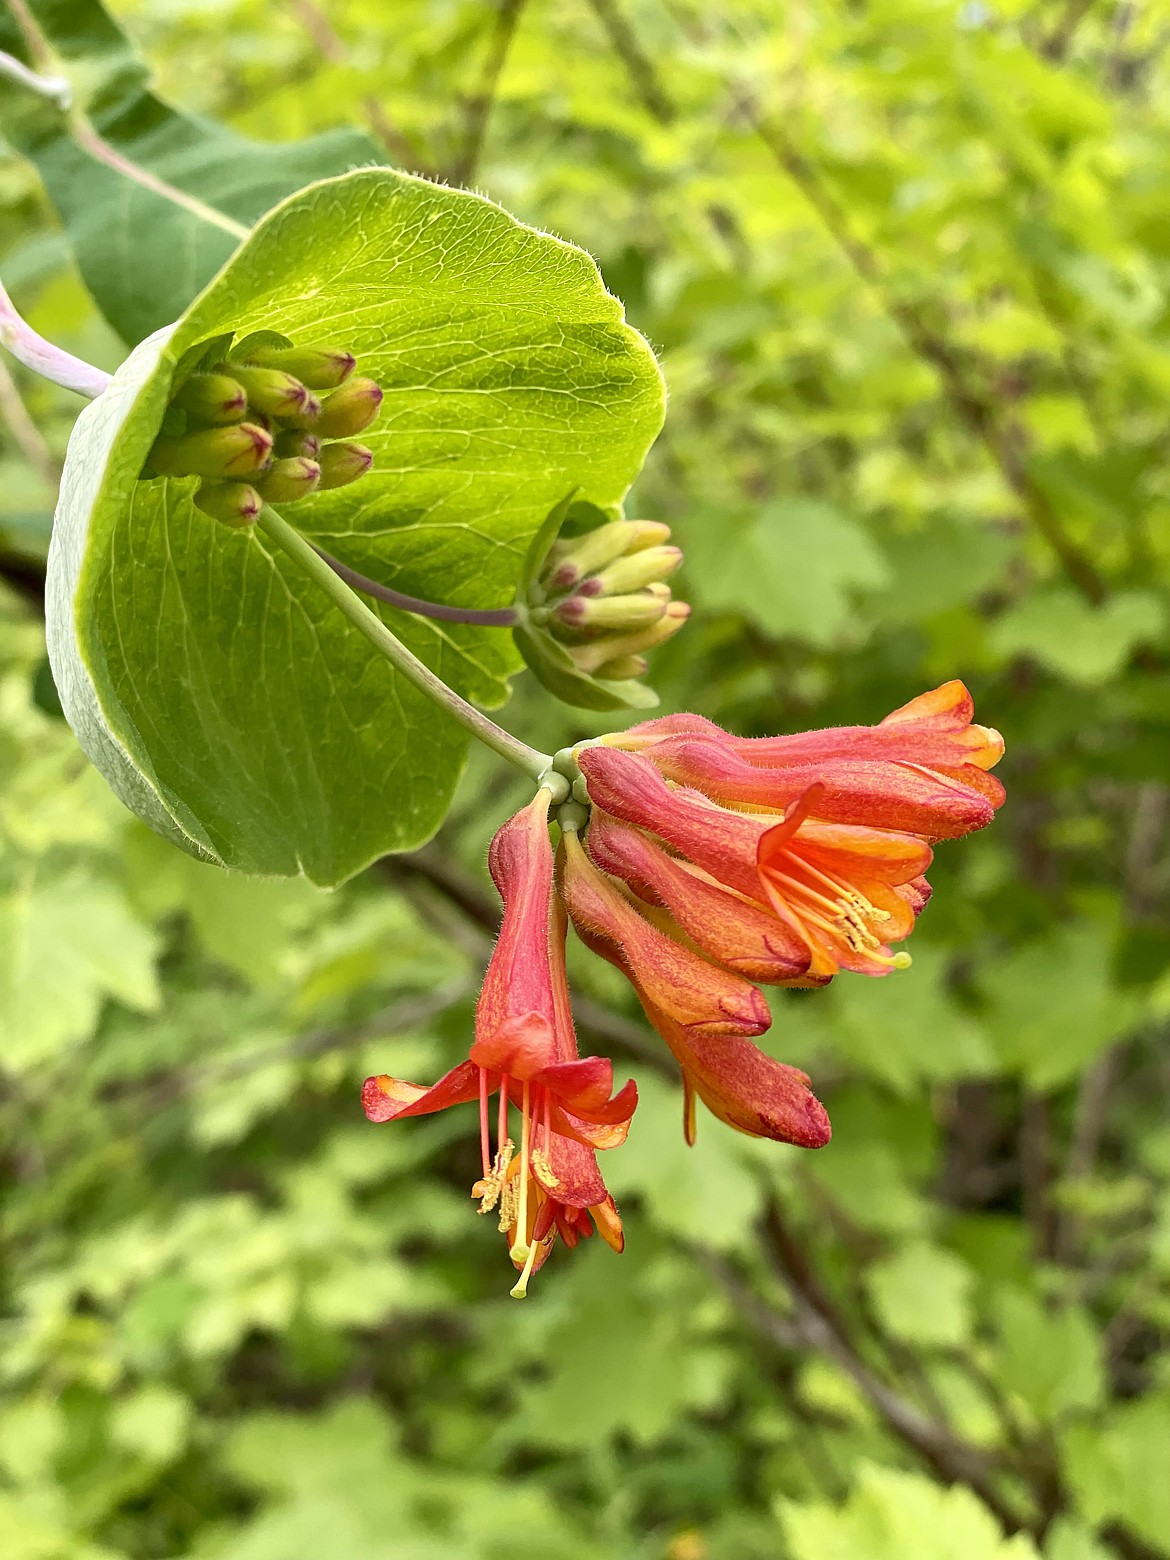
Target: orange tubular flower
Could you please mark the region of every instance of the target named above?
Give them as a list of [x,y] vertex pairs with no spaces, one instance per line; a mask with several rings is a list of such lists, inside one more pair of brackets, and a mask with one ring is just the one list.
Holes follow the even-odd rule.
[[[522,1272],[512,1294],[522,1298],[532,1275],[546,1260],[558,1233],[570,1248],[595,1225],[612,1247],[622,1250],[621,1222],[598,1169],[595,1150],[623,1142],[638,1098],[632,1081],[613,1097],[613,1064],[599,1057],[579,1058],[569,1004],[564,952],[566,923],[563,910],[553,897],[553,860],[547,820],[551,792],[542,788],[532,803],[499,829],[489,852],[489,867],[504,902],[503,922],[477,1007],[476,1036],[468,1058],[429,1089],[385,1076],[366,1079],[362,1100],[369,1119],[380,1122],[437,1111],[454,1104],[479,1100],[482,1176],[473,1189],[483,1213],[496,1211],[514,1263]],[[520,1110],[520,1152],[509,1134],[509,1106]],[[489,1097],[497,1091],[496,1146],[492,1148]]]
[[719,1118],[743,1132],[809,1147],[821,1147],[831,1136],[827,1113],[810,1092],[808,1076],[765,1055],[745,1037],[764,1033],[772,1018],[760,993],[747,980],[706,960],[647,921],[610,878],[591,863],[575,831],[564,832],[560,854],[561,890],[576,930],[586,945],[621,969],[631,981],[650,1020],[676,1057],[683,1074],[685,1097],[684,1125],[688,1142],[695,1141],[694,1100],[696,1093]]
[[582,940],[627,972],[649,1016],[684,1068],[689,1136],[696,1092],[722,1118],[743,1130],[813,1146],[828,1139],[828,1122],[796,1069],[782,1069],[789,1092],[783,1103],[771,1095],[781,1069],[746,1040],[765,1029],[747,983],[822,985],[842,969],[878,977],[910,964],[909,956],[892,948],[908,936],[931,893],[924,874],[932,858],[931,842],[964,834],[989,822],[1003,799],[1003,787],[988,772],[1004,751],[998,732],[972,724],[973,701],[958,681],[915,699],[879,724],[755,740],[738,739],[698,716],[680,715],[647,722],[577,752],[592,808],[585,845],[566,835],[561,887]]
[[1004,799],[1003,786],[988,772],[1002,756],[1004,745],[998,731],[973,724],[973,700],[961,681],[952,681],[907,703],[875,726],[844,727],[759,739],[736,738],[702,717],[686,714],[649,721],[606,740],[609,745],[646,753],[669,781],[696,788],[720,803],[783,810],[818,783],[822,788],[811,815],[827,821],[865,825],[917,834],[929,839],[955,838],[987,825]]

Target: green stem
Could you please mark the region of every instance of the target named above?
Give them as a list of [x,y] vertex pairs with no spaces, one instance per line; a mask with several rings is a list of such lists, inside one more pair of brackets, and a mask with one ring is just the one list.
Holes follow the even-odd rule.
[[464,726],[472,735],[534,780],[540,780],[552,764],[552,756],[535,750],[509,734],[461,698],[416,657],[333,570],[304,537],[280,517],[269,505],[262,507],[257,526],[324,591],[347,618],[383,656],[428,697]]

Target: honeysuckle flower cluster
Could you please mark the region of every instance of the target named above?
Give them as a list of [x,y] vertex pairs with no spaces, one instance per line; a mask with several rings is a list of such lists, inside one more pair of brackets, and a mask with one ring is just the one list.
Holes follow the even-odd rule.
[[297,346],[271,332],[260,332],[227,351],[223,342],[211,345],[176,382],[162,431],[150,450],[145,475],[204,478],[193,500],[202,512],[231,527],[254,525],[264,503],[290,505],[314,492],[349,486],[372,467],[373,452],[352,440],[376,419],[384,394],[375,380],[355,376],[356,358],[346,348]]
[[[597,1153],[623,1143],[637,1100],[632,1081],[614,1094],[611,1061],[578,1055],[565,968],[566,920],[586,945],[621,970],[682,1071],[686,1141],[695,1139],[696,1101],[740,1132],[811,1149],[829,1142],[830,1121],[803,1071],[772,1058],[753,1043],[772,1023],[760,986],[822,986],[842,970],[879,977],[910,965],[900,949],[931,894],[926,878],[934,844],[986,826],[1005,797],[991,770],[1004,752],[1000,734],[973,722],[973,702],[957,680],[920,696],[873,726],[844,727],[762,739],[740,739],[696,715],[666,716],[558,755],[560,769],[494,838],[488,864],[504,905],[501,931],[486,974],[469,1057],[430,1089],[385,1076],[367,1079],[363,1103],[371,1120],[386,1121],[479,1100],[482,1174],[472,1190],[483,1213],[495,1213],[520,1277],[512,1293],[520,1297],[559,1237],[570,1248],[595,1229],[619,1252],[623,1242],[620,1217],[600,1173]],[[550,814],[560,835],[554,855]]]

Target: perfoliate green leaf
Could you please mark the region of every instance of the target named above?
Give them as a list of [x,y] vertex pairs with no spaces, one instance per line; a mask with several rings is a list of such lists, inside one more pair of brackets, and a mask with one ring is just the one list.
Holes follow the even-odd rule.
[[[335,883],[383,852],[415,847],[438,826],[458,776],[467,738],[368,647],[322,593],[254,532],[229,531],[194,509],[195,478],[139,480],[181,357],[208,340],[272,327],[296,342],[340,339],[386,392],[380,421],[364,435],[376,467],[358,486],[312,495],[288,511],[305,536],[355,568],[420,597],[488,608],[511,603],[529,543],[555,504],[572,491],[602,506],[620,502],[662,420],[662,385],[655,361],[581,250],[525,227],[482,198],[376,168],[310,187],[274,210],[175,328],[144,341],[78,423],[65,472],[48,585],[51,655],[65,710],[87,751],[129,807],[192,853],[242,869]],[[396,633],[448,683],[479,703],[500,704],[517,659],[504,630],[432,623],[385,609]]]
[[[247,227],[276,202],[311,181],[385,158],[379,146],[355,130],[339,130],[306,140],[271,145],[251,140],[214,123],[178,112],[149,91],[147,68],[115,21],[97,0],[72,0],[67,9],[46,0],[29,0],[29,9],[57,55],[79,107],[120,155]],[[131,344],[176,318],[237,247],[238,236],[97,161],[80,146],[61,110],[0,77],[0,114],[8,140],[35,163],[64,224],[86,284],[111,325]],[[25,44],[6,7],[0,14],[0,49],[24,58]]]

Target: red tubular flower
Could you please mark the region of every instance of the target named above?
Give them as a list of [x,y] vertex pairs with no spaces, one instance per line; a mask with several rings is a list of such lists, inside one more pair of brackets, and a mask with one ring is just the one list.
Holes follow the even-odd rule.
[[[594,746],[578,756],[593,802],[606,813],[654,834],[716,884],[772,913],[777,943],[786,934],[804,947],[804,955],[790,975],[821,981],[843,968],[876,976],[909,964],[908,955],[893,953],[889,945],[908,936],[929,892],[921,877],[931,860],[931,847],[916,836],[890,830],[823,822],[809,816],[821,799],[815,784],[782,816],[762,812],[738,813],[713,803],[700,793],[669,787],[647,755]],[[731,918],[718,929],[686,928],[700,947],[731,967],[755,952],[761,924],[759,910],[752,908],[739,935]],[[608,831],[603,821],[600,843],[601,865],[605,865]],[[661,878],[651,885],[665,898]]]
[[[591,1230],[590,1215],[608,1243],[621,1250],[621,1223],[598,1169],[595,1150],[623,1142],[638,1098],[632,1081],[613,1097],[613,1064],[599,1057],[579,1058],[570,1009],[564,959],[565,914],[553,895],[553,860],[547,821],[550,793],[542,789],[532,803],[499,829],[489,852],[489,868],[505,905],[502,924],[477,1007],[475,1039],[468,1058],[429,1089],[385,1076],[367,1079],[362,1092],[366,1115],[379,1122],[434,1112],[458,1103],[479,1100],[483,1175],[474,1188],[483,1212],[497,1211],[515,1265],[523,1270],[512,1294],[523,1297],[531,1274],[544,1263],[558,1232],[570,1247]],[[520,1107],[521,1125],[519,1154],[508,1132],[510,1104]],[[489,1096],[498,1091],[496,1147],[492,1150]]]
[[712,964],[650,924],[612,881],[592,864],[575,831],[563,835],[560,857],[560,885],[572,922],[585,944],[622,970],[631,981],[649,1018],[681,1065],[685,1092],[685,1127],[689,1143],[694,1141],[694,1094],[698,1095],[719,1118],[746,1133],[809,1147],[821,1147],[831,1136],[827,1114],[809,1090],[808,1076],[765,1055],[744,1037],[764,1033],[772,1018],[760,993],[743,978]]
[[816,782],[824,787],[813,816],[831,821],[896,829],[934,839],[958,837],[986,825],[1005,798],[1002,784],[988,773],[1003,755],[1003,739],[995,730],[973,724],[974,704],[963,682],[955,680],[916,698],[874,726],[842,727],[760,739],[737,738],[702,717],[684,714],[647,722],[609,739],[612,744],[647,753],[670,781],[696,787],[719,802],[784,809]]

